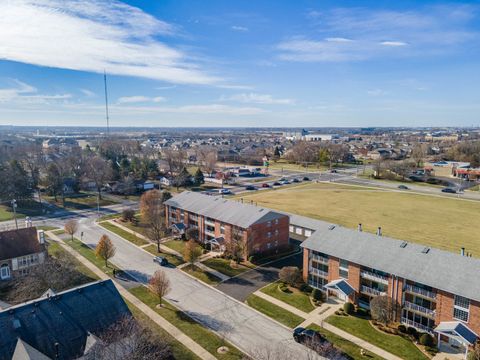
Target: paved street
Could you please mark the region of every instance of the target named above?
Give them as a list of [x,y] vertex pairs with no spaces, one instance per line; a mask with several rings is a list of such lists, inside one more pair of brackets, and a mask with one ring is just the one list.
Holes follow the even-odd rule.
[[[284,347],[286,352],[292,352],[295,359],[310,359],[309,352],[305,347],[294,342],[290,330],[283,326],[221,292],[194,279],[177,269],[173,268],[164,268],[172,284],[172,290],[166,298],[182,310],[205,326],[217,332],[245,352],[250,353],[263,349],[267,346]],[[108,233],[117,249],[116,254],[112,260],[113,263],[127,271],[141,282],[145,282],[150,275],[160,267],[152,261],[153,256],[113,234]],[[106,231],[95,224],[93,218],[84,217],[80,221],[79,232],[84,231],[84,242],[91,246],[95,246],[98,239]],[[53,220],[58,226],[62,226],[62,220]]]

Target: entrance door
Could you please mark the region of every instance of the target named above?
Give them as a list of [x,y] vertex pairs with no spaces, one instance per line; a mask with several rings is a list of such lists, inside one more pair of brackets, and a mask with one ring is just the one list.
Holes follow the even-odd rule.
[[8,265],[7,264],[3,264],[0,268],[0,279],[5,280],[10,278],[10,269]]

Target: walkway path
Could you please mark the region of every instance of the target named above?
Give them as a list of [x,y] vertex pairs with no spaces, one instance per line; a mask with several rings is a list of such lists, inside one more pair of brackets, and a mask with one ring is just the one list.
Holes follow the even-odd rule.
[[176,327],[170,323],[130,293],[126,289],[113,279],[111,278],[85,258],[63,242],[63,240],[52,232],[46,232],[47,236],[60,244],[59,245],[95,274],[102,280],[111,279],[114,283],[117,289],[122,296],[136,307],[183,345],[202,359],[207,360],[215,360],[216,358],[192,339]]

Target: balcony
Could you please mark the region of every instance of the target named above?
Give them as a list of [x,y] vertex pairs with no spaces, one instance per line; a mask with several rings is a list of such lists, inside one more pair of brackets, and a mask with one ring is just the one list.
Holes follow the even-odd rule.
[[329,277],[328,276],[328,272],[320,270],[316,268],[312,267],[310,267],[310,272],[311,274],[325,278]]
[[412,303],[408,301],[404,301],[403,307],[422,314],[425,315],[432,317],[435,317],[435,310],[432,310],[416,304]]
[[383,292],[373,288],[363,285],[361,285],[360,291],[363,293],[370,295],[377,296],[386,295],[386,292]]
[[436,294],[432,292],[413,285],[406,284],[404,290],[404,291],[409,292],[414,294],[419,295],[426,298],[434,300],[436,299]]
[[373,281],[378,282],[383,284],[388,285],[388,277],[381,275],[365,270],[361,270],[360,275],[364,278]]
[[328,258],[321,256],[313,254],[311,255],[311,259],[319,263],[328,265]]
[[204,219],[204,224],[206,225],[215,226],[215,222],[213,221],[207,220],[207,218]]
[[402,317],[401,319],[401,323],[408,326],[413,327],[424,332],[426,332],[432,334],[433,334],[433,332],[432,328],[429,327],[424,325]]

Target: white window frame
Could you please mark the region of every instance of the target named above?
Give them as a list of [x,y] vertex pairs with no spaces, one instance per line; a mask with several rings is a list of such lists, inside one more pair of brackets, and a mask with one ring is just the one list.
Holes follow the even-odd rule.
[[11,271],[9,266],[7,265],[9,264],[2,264],[4,265],[0,266],[0,279],[4,280],[9,279],[10,279],[11,275]]
[[[455,295],[454,297],[453,314],[453,318],[460,321],[464,322],[468,322],[469,318],[470,303],[470,299],[460,296]],[[464,319],[458,316],[456,316],[456,313],[461,313],[466,314],[466,319]]]

